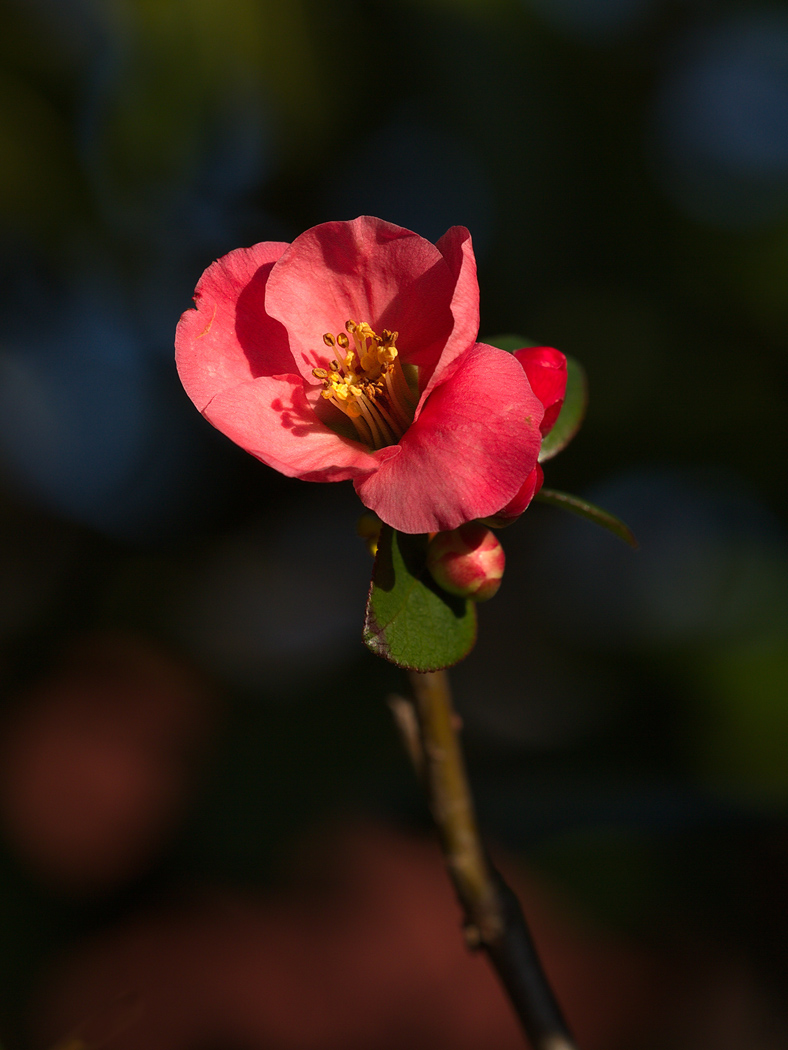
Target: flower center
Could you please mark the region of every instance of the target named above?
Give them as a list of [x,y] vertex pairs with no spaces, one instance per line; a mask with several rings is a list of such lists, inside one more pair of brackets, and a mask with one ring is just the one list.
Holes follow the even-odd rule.
[[347,333],[340,333],[335,336],[328,332],[322,337],[326,346],[339,349],[343,355],[330,361],[330,368],[313,368],[313,375],[323,382],[322,397],[344,413],[352,422],[360,440],[374,450],[397,443],[413,420],[415,409],[414,398],[404,374],[396,345],[398,333],[385,330],[379,336],[367,323],[348,320],[345,326],[353,341],[352,347]]

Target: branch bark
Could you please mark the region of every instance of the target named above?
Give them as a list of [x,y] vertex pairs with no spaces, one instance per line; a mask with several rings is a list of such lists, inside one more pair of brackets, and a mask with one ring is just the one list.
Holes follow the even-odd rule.
[[465,936],[469,947],[485,950],[509,997],[534,1050],[577,1050],[540,962],[517,897],[489,861],[480,839],[458,731],[459,721],[452,704],[447,672],[443,671],[410,674],[423,754],[416,764],[426,788],[433,817],[436,823],[447,867],[465,915]]

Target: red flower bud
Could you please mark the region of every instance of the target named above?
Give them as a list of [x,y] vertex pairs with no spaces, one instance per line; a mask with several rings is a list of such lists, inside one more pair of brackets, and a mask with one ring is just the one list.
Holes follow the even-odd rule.
[[567,364],[565,356],[559,351],[550,347],[531,347],[518,350],[514,355],[524,369],[533,390],[542,403],[545,410],[540,429],[543,436],[550,432],[557,419],[564,401],[567,382]]
[[437,533],[430,542],[427,551],[427,566],[436,583],[449,593],[478,602],[489,600],[499,589],[505,565],[504,551],[497,537],[480,522],[470,522],[454,530]]
[[544,477],[542,467],[538,463],[516,496],[503,508],[495,515],[482,519],[482,523],[492,528],[504,528],[515,522],[522,514],[542,487]]

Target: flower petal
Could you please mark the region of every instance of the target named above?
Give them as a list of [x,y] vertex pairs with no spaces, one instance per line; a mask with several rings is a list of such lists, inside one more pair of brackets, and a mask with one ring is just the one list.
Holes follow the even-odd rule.
[[514,355],[524,368],[532,388],[544,406],[545,411],[541,426],[542,435],[546,435],[555,423],[564,401],[567,381],[567,367],[565,355],[552,347],[530,347],[517,350]]
[[451,227],[438,241],[436,246],[446,260],[455,281],[451,304],[454,326],[431,376],[422,371],[421,382],[423,392],[422,397],[426,396],[441,378],[443,372],[457,356],[475,344],[478,335],[480,319],[479,308],[479,294],[476,263],[469,231],[464,227]]
[[536,464],[541,442],[539,426],[543,412],[542,404],[532,390],[521,366],[509,353],[477,343],[460,358],[446,381],[436,386],[416,420],[399,442],[400,455],[382,462],[378,471],[354,482],[362,502],[393,527],[408,534],[451,530],[475,518],[494,514],[514,497]]
[[271,375],[296,371],[288,346],[287,335],[282,325],[266,315],[264,304],[265,287],[273,265],[288,246],[279,242],[263,242],[251,248],[237,249],[212,264],[203,274],[194,294],[196,309],[187,310],[182,316],[176,330],[176,364],[183,385],[195,405],[202,411],[210,400],[223,390],[260,375]]
[[[347,320],[367,321],[378,334],[385,328],[399,333],[397,345],[403,360],[416,365],[431,375],[455,327],[452,304],[460,272],[465,270],[453,249],[451,266],[436,246],[410,231],[367,215],[348,222],[330,222],[314,227],[295,239],[274,268],[266,289],[266,312],[286,325],[297,368],[308,382],[313,382],[312,368],[326,365],[329,354],[321,339],[325,332],[341,333]],[[475,290],[478,308],[478,286]]]
[[223,391],[210,401],[202,413],[220,431],[255,457],[287,476],[316,481],[340,481],[358,477],[377,469],[381,461],[400,454],[397,446],[372,454],[357,442],[344,439],[317,418],[314,402],[319,399],[319,390],[306,387],[301,376],[281,375],[276,377],[262,376]]

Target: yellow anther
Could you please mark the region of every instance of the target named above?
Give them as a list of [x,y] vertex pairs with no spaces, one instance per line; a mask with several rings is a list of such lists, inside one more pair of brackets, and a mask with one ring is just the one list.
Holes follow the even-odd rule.
[[334,335],[325,332],[323,339],[327,347],[340,347],[343,357],[329,361],[330,368],[314,368],[311,373],[323,383],[322,397],[352,420],[360,441],[368,447],[378,449],[396,443],[412,422],[415,405],[403,373],[396,345],[398,333],[384,328],[379,336],[368,322],[349,319],[345,322],[345,330],[352,335],[353,345],[344,331]]

